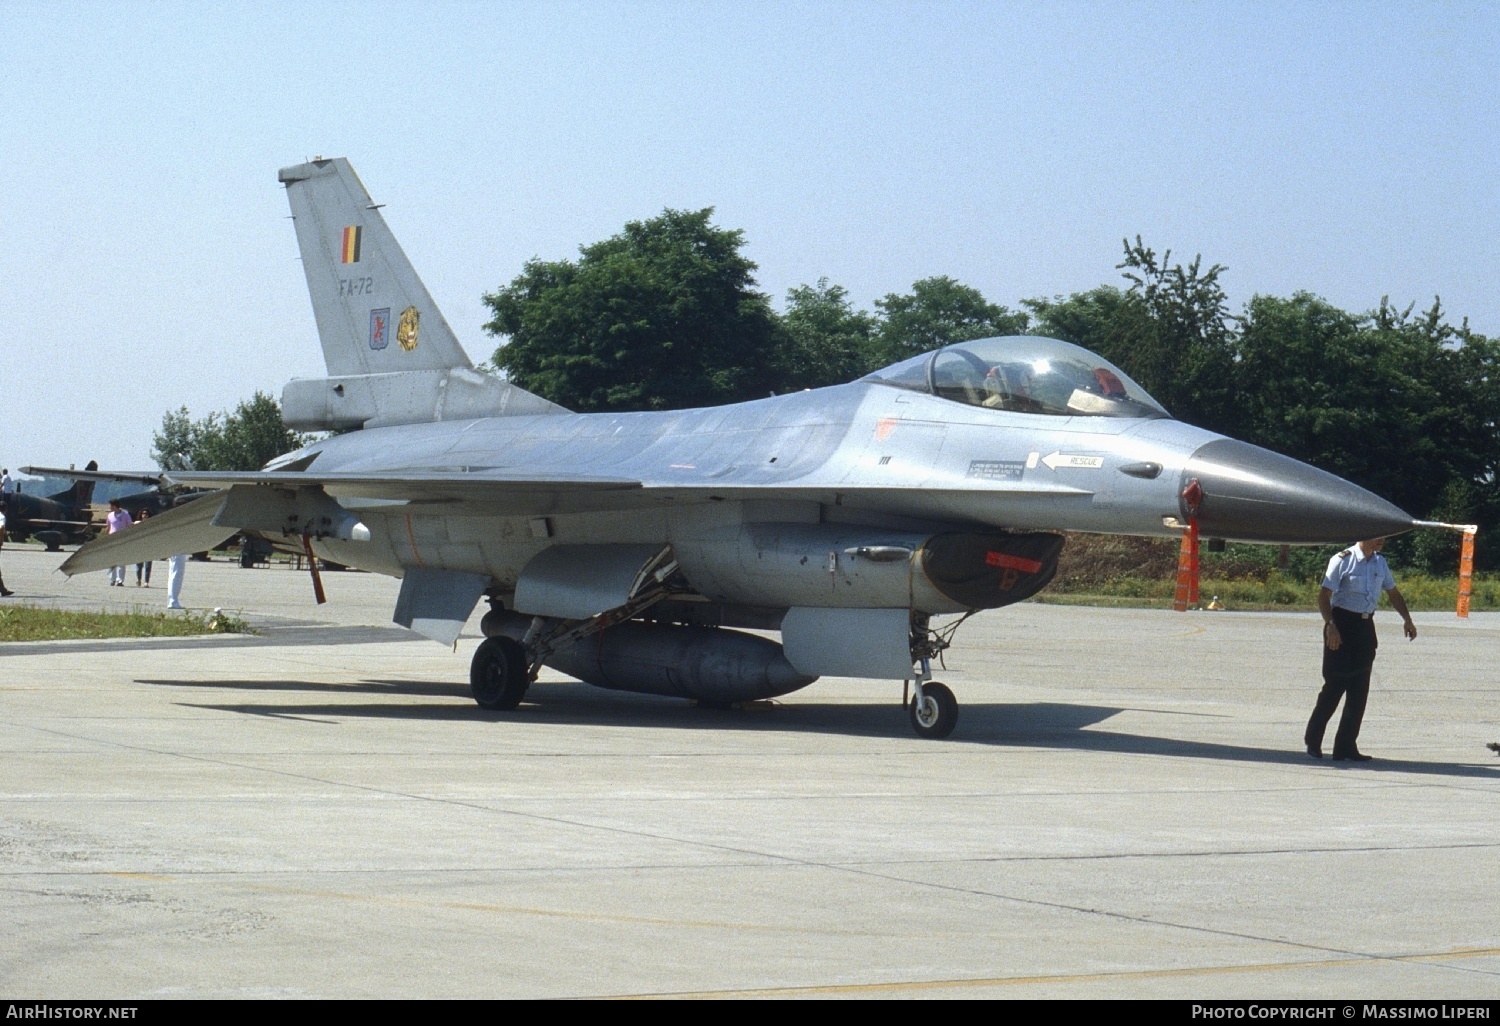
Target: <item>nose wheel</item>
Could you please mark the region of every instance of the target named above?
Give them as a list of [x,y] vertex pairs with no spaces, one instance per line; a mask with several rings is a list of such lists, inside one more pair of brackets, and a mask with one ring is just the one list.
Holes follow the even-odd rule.
[[530,683],[529,666],[525,650],[521,644],[510,637],[500,636],[485,639],[477,649],[471,664],[470,682],[472,695],[480,707],[491,710],[513,710],[520,704]]
[[941,739],[950,735],[956,726],[958,715],[958,703],[951,690],[941,683],[929,681],[917,688],[909,704],[908,710],[913,728],[918,735],[925,738]]

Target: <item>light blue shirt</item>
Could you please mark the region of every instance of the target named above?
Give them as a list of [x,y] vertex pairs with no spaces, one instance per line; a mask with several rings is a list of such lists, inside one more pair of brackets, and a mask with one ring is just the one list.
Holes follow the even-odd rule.
[[1396,584],[1384,557],[1378,552],[1366,557],[1359,545],[1335,555],[1330,561],[1321,586],[1333,592],[1331,602],[1334,607],[1362,614],[1371,614],[1377,609],[1381,592],[1394,589]]

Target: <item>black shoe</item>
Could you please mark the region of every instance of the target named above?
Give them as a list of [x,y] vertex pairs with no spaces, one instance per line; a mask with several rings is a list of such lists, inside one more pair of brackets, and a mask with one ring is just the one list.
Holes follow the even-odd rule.
[[1332,757],[1333,761],[1345,761],[1364,762],[1373,761],[1373,757],[1368,755],[1357,752],[1351,753],[1334,753]]
[[0,597],[9,597],[15,594],[14,591],[6,589],[0,589]]
[[1306,751],[1309,756],[1315,759],[1323,759],[1323,753],[1319,745],[1308,743],[1306,746]]

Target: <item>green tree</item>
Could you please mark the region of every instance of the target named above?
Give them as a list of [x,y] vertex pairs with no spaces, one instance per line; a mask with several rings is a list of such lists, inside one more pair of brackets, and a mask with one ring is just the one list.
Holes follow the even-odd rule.
[[1120,365],[1178,418],[1213,430],[1232,432],[1237,428],[1231,390],[1234,330],[1220,278],[1226,267],[1216,264],[1203,271],[1200,255],[1189,265],[1173,264],[1168,250],[1160,258],[1137,237],[1134,243],[1124,239],[1125,260],[1117,267],[1131,284],[1127,293],[1144,313],[1145,322],[1121,340],[1129,352],[1120,352]]
[[[1358,318],[1307,292],[1289,298],[1255,296],[1248,305],[1236,343],[1235,394],[1245,439],[1324,468],[1373,491],[1423,519],[1491,524],[1496,512],[1484,499],[1493,492],[1500,447],[1495,428],[1500,402],[1495,383],[1500,377],[1500,349],[1490,340],[1446,323],[1439,302],[1416,317],[1383,301],[1378,309]],[[1452,572],[1456,542],[1449,537],[1421,533],[1392,542],[1393,557],[1438,572]]]
[[1299,291],[1291,299],[1256,295],[1246,307],[1235,366],[1236,398],[1244,439],[1352,478],[1371,479],[1370,471],[1389,461],[1389,454],[1377,454],[1373,443],[1385,429],[1382,398],[1391,386],[1376,338],[1361,328],[1358,318],[1309,293]]
[[754,264],[742,255],[743,232],[714,227],[711,208],[698,211],[665,210],[659,217],[628,223],[620,234],[581,249],[578,261],[530,261],[509,285],[483,297],[494,315],[485,331],[509,339],[495,351],[493,362],[516,384],[575,411],[671,409],[731,402],[765,396],[773,385],[777,324],[767,296],[754,290]]
[[1104,285],[1090,291],[1051,299],[1028,299],[1021,302],[1033,314],[1032,333],[1071,342],[1090,350],[1119,366],[1134,377],[1137,372],[1136,357],[1155,330],[1148,310],[1139,297],[1113,286]]
[[193,469],[192,455],[197,445],[200,431],[198,423],[193,421],[186,406],[182,406],[176,411],[169,411],[164,415],[161,429],[153,435],[152,457],[160,468],[165,471]]
[[875,303],[880,312],[878,335],[881,366],[953,343],[981,338],[1020,334],[1026,331],[1029,319],[1026,313],[988,302],[978,290],[944,275],[916,281],[908,294],[889,294]]
[[851,381],[881,366],[883,362],[874,342],[876,321],[869,313],[855,309],[841,286],[831,285],[826,277],[819,279],[816,285],[802,285],[788,291],[786,313],[781,317],[782,336],[776,358],[779,386],[783,390],[821,387]]
[[164,414],[162,429],[154,434],[152,455],[163,470],[214,470],[247,471],[258,470],[276,457],[299,448],[308,443],[305,437],[288,429],[283,422],[279,402],[258,390],[251,399],[241,402],[233,413],[217,412],[199,420],[192,420],[186,407]]

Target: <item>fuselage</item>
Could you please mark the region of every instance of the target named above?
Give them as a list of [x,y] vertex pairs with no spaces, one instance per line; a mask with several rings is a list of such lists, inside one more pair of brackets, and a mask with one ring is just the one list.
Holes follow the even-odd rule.
[[[745,537],[747,525],[804,525],[803,547],[818,553],[886,537],[898,545],[940,530],[987,528],[1178,536],[1190,515],[1182,495],[1189,479],[1209,483],[1201,508],[1213,534],[1249,541],[1335,542],[1349,538],[1347,501],[1381,500],[1315,468],[1165,417],[1054,416],[986,408],[876,382],[863,381],[722,407],[681,411],[505,417],[374,429],[329,438],[277,462],[322,473],[478,472],[497,469],[536,475],[636,479],[644,490],[555,497],[549,509],[510,513],[503,502],[463,505],[343,501],[372,531],[370,542],[321,542],[329,559],[399,576],[410,565],[488,574],[503,588],[512,587],[529,559],[550,545],[671,543],[689,580],[715,600],[755,604],[769,599],[762,593],[724,569],[724,548]],[[1275,514],[1289,502],[1301,510],[1293,520],[1315,528],[1291,538]],[[1224,489],[1252,493],[1251,513],[1237,508],[1215,521],[1215,507],[1238,501]],[[1201,457],[1224,446],[1246,466]],[[877,601],[861,593],[848,602]]]

